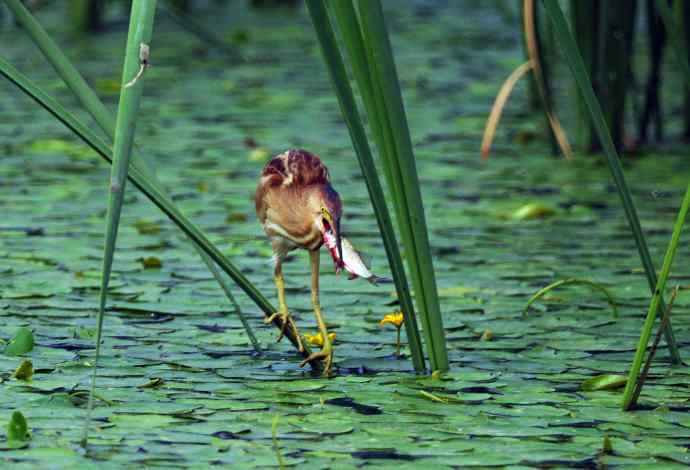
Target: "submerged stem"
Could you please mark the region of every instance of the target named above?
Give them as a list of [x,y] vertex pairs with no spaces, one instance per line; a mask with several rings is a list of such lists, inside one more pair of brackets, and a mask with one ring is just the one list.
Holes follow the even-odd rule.
[[584,279],[572,278],[557,281],[546,286],[535,293],[528,301],[523,311],[523,319],[527,316],[530,306],[537,300],[550,291],[560,286],[568,284],[582,284],[587,285],[604,293],[613,309],[614,317],[618,317],[617,307],[613,298],[607,289],[602,285],[598,283]]
[[656,336],[649,353],[643,369],[635,385],[635,387],[629,407],[634,406],[638,399],[649,372],[653,359],[655,355],[663,333],[663,331],[670,317],[672,309],[679,291],[679,287],[677,285],[673,290],[666,310],[663,316]]

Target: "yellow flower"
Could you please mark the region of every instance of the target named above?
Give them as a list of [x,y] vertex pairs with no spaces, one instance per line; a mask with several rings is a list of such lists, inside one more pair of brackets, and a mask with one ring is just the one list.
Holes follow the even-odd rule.
[[[312,335],[305,333],[304,336],[309,344],[316,346],[322,347],[324,344],[324,340],[322,335],[319,331],[319,333]],[[336,337],[336,332],[328,333],[328,338],[330,342],[334,341]]]
[[379,323],[382,328],[386,323],[392,324],[399,329],[404,322],[403,313],[400,311],[385,315]]

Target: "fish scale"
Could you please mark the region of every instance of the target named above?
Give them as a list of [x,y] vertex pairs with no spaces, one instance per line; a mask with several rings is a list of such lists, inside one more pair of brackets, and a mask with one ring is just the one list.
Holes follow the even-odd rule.
[[[330,253],[337,265],[341,260],[344,268],[350,275],[349,279],[354,279],[359,277],[365,279],[375,285],[383,283],[393,282],[389,278],[377,276],[367,267],[362,258],[361,255],[347,238],[341,236],[342,252],[342,261],[338,254],[336,240],[332,232],[326,231],[324,234],[324,242]],[[336,267],[337,274],[341,270]]]

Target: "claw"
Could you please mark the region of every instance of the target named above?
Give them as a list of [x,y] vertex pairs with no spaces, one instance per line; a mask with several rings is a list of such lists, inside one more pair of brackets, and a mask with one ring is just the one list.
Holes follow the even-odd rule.
[[303,366],[312,361],[321,359],[325,360],[324,368],[322,374],[323,377],[328,377],[332,375],[332,361],[333,355],[332,348],[330,343],[327,338],[323,348],[321,351],[315,352],[305,359],[300,363],[300,367],[305,367]]
[[275,342],[280,342],[284,337],[287,326],[290,325],[293,332],[298,345],[299,352],[304,352],[304,347],[300,335],[297,329],[296,325],[289,312],[276,312],[263,320],[267,324],[271,324],[278,316],[281,320],[282,324],[280,331],[280,334]]

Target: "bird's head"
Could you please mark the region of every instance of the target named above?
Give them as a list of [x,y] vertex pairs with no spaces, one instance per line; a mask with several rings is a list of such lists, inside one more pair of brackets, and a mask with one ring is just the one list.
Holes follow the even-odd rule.
[[338,256],[339,259],[336,263],[336,269],[341,269],[344,265],[342,259],[342,246],[340,229],[340,225],[342,210],[342,204],[338,194],[329,184],[323,188],[320,195],[319,224],[321,230],[324,235],[328,232],[335,238]]

